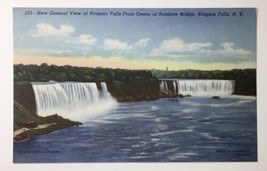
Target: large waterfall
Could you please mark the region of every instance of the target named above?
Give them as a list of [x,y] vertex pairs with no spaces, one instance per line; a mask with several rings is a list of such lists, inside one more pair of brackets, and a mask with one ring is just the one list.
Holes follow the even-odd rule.
[[162,79],[160,84],[160,88],[162,92],[166,92],[170,91],[175,94],[189,95],[194,96],[226,96],[231,95],[234,91],[235,85],[235,81],[231,80],[180,80],[176,79],[164,80]]
[[101,85],[101,90],[98,90],[96,83],[69,82],[57,82],[52,81],[48,82],[32,82],[32,84],[35,96],[37,109],[37,114],[40,116],[46,116],[54,114],[58,114],[64,117],[77,121],[84,121],[87,119],[96,115],[102,114],[116,106],[116,101],[112,98],[107,89],[106,83],[102,82]]

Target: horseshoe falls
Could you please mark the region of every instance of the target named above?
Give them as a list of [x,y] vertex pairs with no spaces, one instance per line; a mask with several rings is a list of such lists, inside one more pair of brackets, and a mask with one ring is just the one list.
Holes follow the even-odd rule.
[[160,85],[160,89],[162,92],[166,92],[170,91],[174,93],[174,94],[178,94],[196,96],[226,96],[230,95],[234,92],[235,86],[235,81],[231,80],[180,80],[172,79],[170,80],[166,79],[162,79]]
[[70,82],[57,82],[51,81],[49,82],[32,82],[32,86],[34,91],[37,109],[37,114],[40,116],[48,116],[53,114],[57,114],[61,116],[75,121],[79,121],[84,122],[93,117],[103,114],[112,108],[116,107],[116,100],[113,99],[108,91],[106,83],[102,82],[101,85],[101,90],[98,90],[96,83]]

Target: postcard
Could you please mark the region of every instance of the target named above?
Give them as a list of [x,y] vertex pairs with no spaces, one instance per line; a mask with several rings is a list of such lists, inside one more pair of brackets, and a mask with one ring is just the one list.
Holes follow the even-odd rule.
[[175,162],[258,162],[257,126],[256,41],[256,8],[251,8],[13,8],[14,66],[14,98],[13,163],[97,163],[110,162],[114,163]]

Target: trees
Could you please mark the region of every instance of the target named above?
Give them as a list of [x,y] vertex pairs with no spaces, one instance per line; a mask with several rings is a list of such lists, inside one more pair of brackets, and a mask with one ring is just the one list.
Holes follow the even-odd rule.
[[148,82],[157,80],[155,76],[149,71],[143,70],[134,70],[118,69],[102,68],[76,67],[67,65],[63,66],[49,65],[45,63],[39,66],[37,65],[21,65],[23,64],[14,65],[14,81],[41,81],[43,82],[51,80],[58,81],[68,81],[91,82],[106,82],[111,84],[115,81],[124,82]]

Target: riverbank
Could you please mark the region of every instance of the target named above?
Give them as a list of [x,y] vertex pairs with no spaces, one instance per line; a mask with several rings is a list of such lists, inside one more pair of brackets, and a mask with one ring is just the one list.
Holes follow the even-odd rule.
[[14,101],[14,131],[13,133],[14,137],[14,142],[18,142],[23,141],[36,136],[45,134],[62,129],[74,126],[82,125],[81,124],[80,122],[75,122],[68,119],[66,119],[56,114],[46,117],[41,117],[31,112],[26,108],[18,102]]

